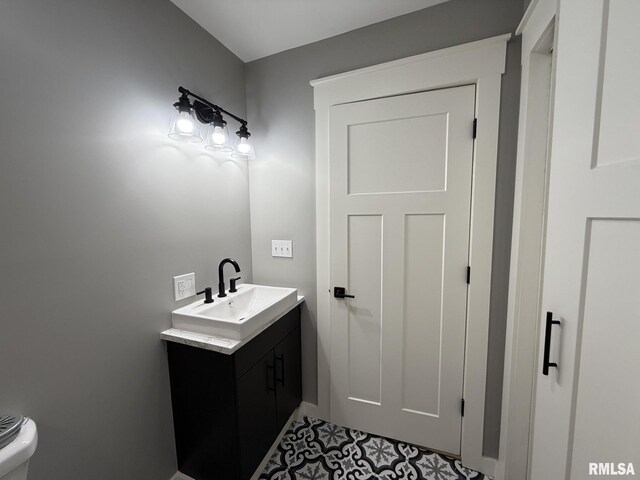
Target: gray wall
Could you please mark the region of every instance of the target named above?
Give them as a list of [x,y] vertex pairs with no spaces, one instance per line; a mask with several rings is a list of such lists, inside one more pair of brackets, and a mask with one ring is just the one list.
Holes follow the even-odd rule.
[[[247,64],[247,108],[259,159],[250,164],[250,178],[253,265],[255,282],[298,286],[307,298],[307,310],[303,319],[303,371],[305,400],[315,403],[317,398],[316,370],[315,219],[314,120],[312,79],[513,31],[522,17],[522,2],[513,0],[454,0],[426,9],[271,56]],[[490,455],[497,455],[505,326],[508,270],[519,97],[519,42],[510,42],[508,54],[508,72],[503,81],[496,218],[496,228],[489,370],[487,399],[485,452]],[[270,254],[270,239],[294,240],[294,259],[273,259]]]
[[243,268],[243,279],[251,279],[249,201],[247,165],[214,159],[198,147],[175,144],[165,136],[177,86],[182,84],[243,115],[246,110],[244,64],[167,0],[5,0],[0,3],[0,297],[0,412],[21,412],[36,419],[40,436],[30,475],[31,480],[93,479],[134,479],[167,480],[176,472],[166,354],[158,333],[170,326],[170,312],[174,307],[171,276],[195,270],[199,286],[216,285],[216,263],[225,256],[235,257]]

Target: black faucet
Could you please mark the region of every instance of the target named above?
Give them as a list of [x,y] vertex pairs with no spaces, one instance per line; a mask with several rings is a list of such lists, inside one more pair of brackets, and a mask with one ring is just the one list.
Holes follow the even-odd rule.
[[[238,263],[234,260],[230,258],[224,258],[220,263],[218,269],[219,278],[219,282],[218,286],[219,288],[219,292],[218,297],[226,297],[225,289],[224,276],[223,269],[225,264],[229,263],[233,265],[236,273],[240,273],[240,268]],[[234,279],[233,286],[235,287],[235,281],[238,279]],[[235,288],[233,289],[235,292]]]

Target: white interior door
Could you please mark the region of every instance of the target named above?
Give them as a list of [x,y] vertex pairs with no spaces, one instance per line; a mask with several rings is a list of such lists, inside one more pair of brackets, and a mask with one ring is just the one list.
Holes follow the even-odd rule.
[[640,2],[636,0],[560,0],[556,76],[544,285],[542,307],[552,313],[552,319],[562,323],[551,325],[549,361],[558,364],[545,375],[541,372],[544,359],[545,327],[541,334],[539,370],[537,378],[530,478],[534,480],[585,479],[595,473],[604,474],[599,478],[609,478],[628,471],[630,462],[640,474],[640,382],[637,377],[640,370],[640,134],[640,39],[637,27],[640,22]]
[[330,278],[333,286],[345,287],[356,298],[333,299],[331,310],[331,420],[339,424],[455,454],[460,454],[461,412],[467,296],[466,270],[468,264],[473,145],[472,129],[475,105],[475,86],[464,86],[335,106],[330,108]]

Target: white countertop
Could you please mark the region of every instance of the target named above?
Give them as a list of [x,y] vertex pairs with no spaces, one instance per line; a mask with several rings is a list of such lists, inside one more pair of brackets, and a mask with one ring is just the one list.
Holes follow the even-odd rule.
[[173,328],[161,332],[161,339],[164,340],[182,344],[226,354],[231,354],[265,330],[304,301],[304,296],[298,295],[298,299],[295,305],[258,329],[246,338],[241,340],[220,337],[190,332]]

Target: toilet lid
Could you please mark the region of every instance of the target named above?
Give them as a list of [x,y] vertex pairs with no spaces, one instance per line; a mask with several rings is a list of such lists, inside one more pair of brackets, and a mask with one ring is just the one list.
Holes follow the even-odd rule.
[[5,415],[0,415],[0,448],[2,448],[10,443],[18,434],[25,420],[23,416]]

